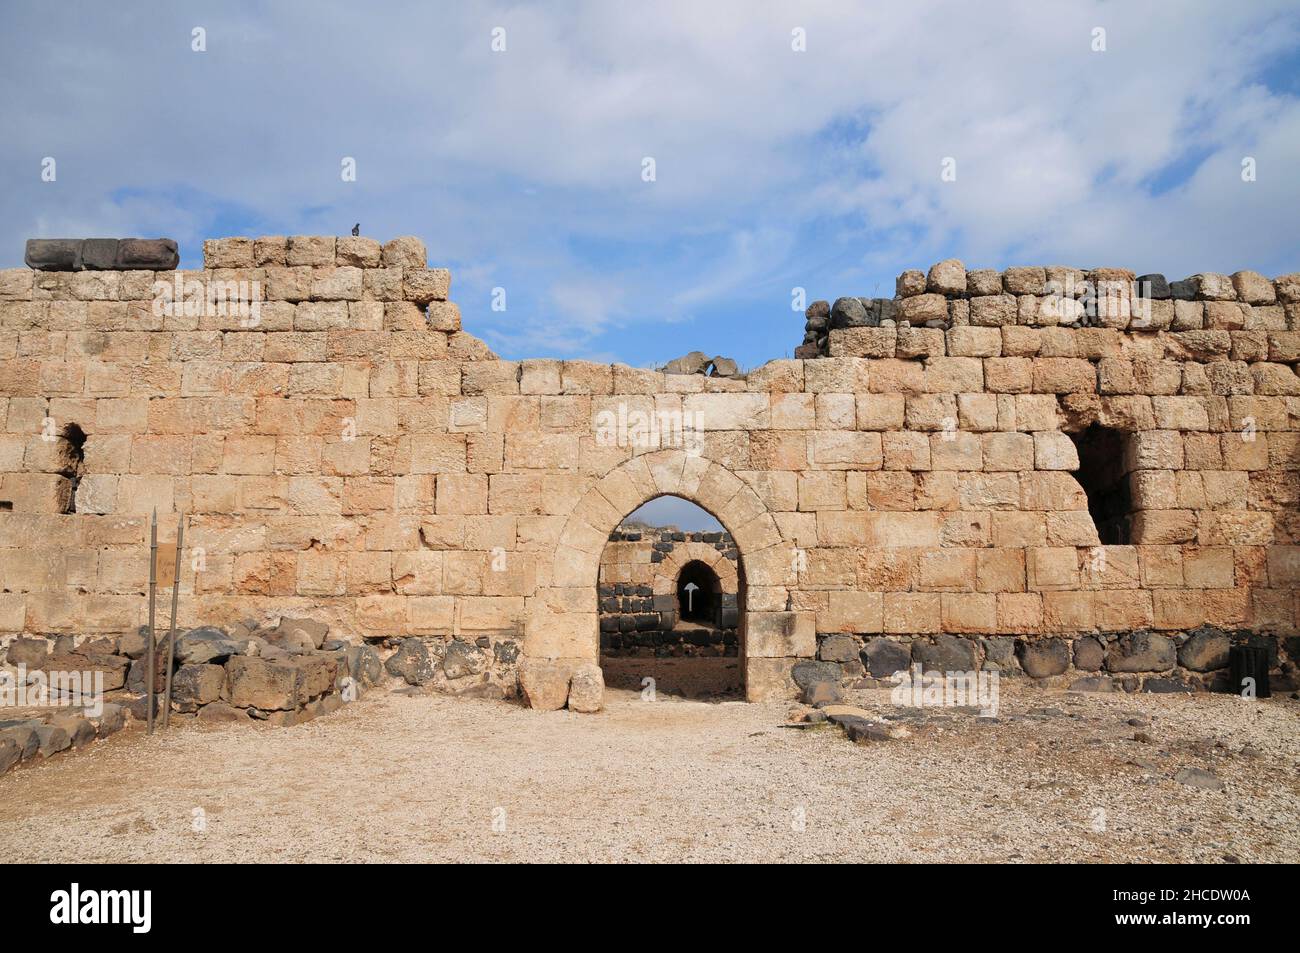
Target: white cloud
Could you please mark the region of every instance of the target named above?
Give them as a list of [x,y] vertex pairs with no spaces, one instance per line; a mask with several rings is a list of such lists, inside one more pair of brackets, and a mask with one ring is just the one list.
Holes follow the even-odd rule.
[[[736,301],[771,301],[775,320],[786,321],[791,285],[843,281],[824,293],[889,293],[897,269],[923,266],[950,250],[983,267],[1049,261],[1170,271],[1296,268],[1295,212],[1300,205],[1300,104],[1255,82],[1260,66],[1296,47],[1298,20],[1282,0],[1227,7],[1204,0],[1177,5],[1085,3],[711,3],[527,5],[407,4],[378,11],[316,1],[190,11],[173,5],[131,15],[103,6],[6,8],[0,16],[0,71],[7,88],[0,156],[0,258],[12,265],[29,235],[168,234],[193,250],[215,222],[252,218],[272,231],[346,231],[357,219],[371,235],[421,234],[435,261],[452,263],[467,323],[500,349],[574,355],[618,345],[590,339],[623,327],[630,342],[662,320],[695,321]],[[1150,184],[1189,155],[1207,157],[1189,180],[1153,196]],[[493,285],[508,286],[512,310],[495,316],[486,305]],[[201,20],[208,32],[208,53],[190,52],[189,30]],[[1247,153],[1258,158],[1259,182],[1242,184],[1238,164]],[[59,183],[39,182],[39,160],[59,157]],[[338,160],[357,158],[359,182],[341,183]],[[940,159],[957,159],[957,182],[939,181]],[[490,52],[494,26],[507,28],[508,52]],[[1095,25],[1107,28],[1107,52],[1088,48]],[[657,160],[658,181],[640,181],[644,156]],[[791,51],[790,30],[807,33],[808,52]],[[762,342],[775,355],[797,341]]]

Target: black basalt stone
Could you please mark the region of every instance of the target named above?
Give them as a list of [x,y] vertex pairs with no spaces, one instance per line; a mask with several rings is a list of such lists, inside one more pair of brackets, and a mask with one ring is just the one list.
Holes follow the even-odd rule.
[[77,270],[80,266],[80,255],[81,241],[71,239],[29,239],[26,243],[24,260],[27,266],[35,270],[52,271],[68,271]]
[[126,270],[174,270],[179,264],[178,244],[173,240],[164,238],[150,239],[129,238],[118,241],[117,269]]
[[81,268],[85,270],[113,270],[117,264],[119,239],[86,239],[81,242]]

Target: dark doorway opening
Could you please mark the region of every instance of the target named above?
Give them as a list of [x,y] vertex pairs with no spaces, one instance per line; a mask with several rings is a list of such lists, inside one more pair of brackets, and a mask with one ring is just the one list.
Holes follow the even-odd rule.
[[676,585],[679,620],[721,627],[722,605],[722,590],[718,575],[706,564],[696,559],[684,564],[679,574]]
[[1130,489],[1124,462],[1127,434],[1122,431],[1093,424],[1085,430],[1070,435],[1077,448],[1080,464],[1076,477],[1087,497],[1089,512],[1096,527],[1100,543],[1107,545],[1121,545],[1130,543],[1132,510]]

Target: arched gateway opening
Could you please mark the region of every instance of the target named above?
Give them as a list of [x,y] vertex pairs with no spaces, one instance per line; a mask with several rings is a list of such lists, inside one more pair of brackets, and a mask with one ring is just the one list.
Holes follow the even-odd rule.
[[739,555],[730,533],[707,510],[671,494],[654,499],[620,522],[602,551],[598,592],[600,608],[600,662],[608,687],[640,689],[652,678],[657,691],[704,698],[739,697],[743,692],[738,623],[741,596]]
[[[638,454],[609,470],[588,489],[566,517],[558,535],[546,580],[526,601],[525,660],[574,666],[601,661],[600,569],[603,552],[622,522],[645,503],[666,496],[678,496],[708,511],[731,536],[737,558],[712,564],[725,585],[726,577],[719,565],[732,565],[736,573],[736,660],[746,700],[793,697],[796,690],[791,675],[795,662],[815,656],[815,609],[792,605],[792,591],[798,583],[799,553],[794,542],[787,540],[757,489],[714,460],[674,448]],[[649,598],[666,597],[669,607],[676,605],[675,574],[660,592],[651,591]]]

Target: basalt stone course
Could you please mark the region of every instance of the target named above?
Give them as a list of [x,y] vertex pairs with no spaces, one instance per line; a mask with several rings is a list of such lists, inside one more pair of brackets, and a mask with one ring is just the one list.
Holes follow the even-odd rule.
[[1029,676],[1037,678],[1044,678],[1063,674],[1070,665],[1071,657],[1070,646],[1063,639],[1022,640],[1017,647],[1018,655],[1022,667]]
[[[139,262],[129,271],[0,271],[0,636],[42,637],[53,656],[70,655],[54,638],[122,635],[118,655],[141,658],[149,512],[186,515],[186,540],[207,556],[183,581],[179,631],[215,624],[246,652],[187,665],[316,652],[300,634],[235,629],[249,618],[327,618],[386,657],[406,638],[428,640],[435,692],[485,676],[504,694],[529,660],[572,667],[599,658],[602,634],[634,639],[651,630],[664,605],[622,607],[615,633],[602,626],[601,556],[620,520],[652,497],[676,493],[714,512],[733,538],[738,580],[734,647],[751,698],[795,694],[793,670],[831,636],[899,641],[904,653],[943,634],[972,643],[975,664],[1000,664],[989,639],[1068,640],[1072,667],[1054,679],[1078,679],[1092,638],[1121,690],[1150,676],[1213,680],[1178,662],[1198,627],[1269,641],[1279,680],[1293,674],[1296,657],[1276,644],[1295,637],[1300,537],[1293,490],[1300,463],[1300,276],[1208,271],[1146,294],[1132,269],[1027,265],[997,272],[953,262],[900,275],[893,300],[852,295],[867,324],[833,329],[831,304],[809,306],[797,359],[778,359],[735,378],[578,361],[503,361],[460,326],[448,272],[431,266],[418,238],[378,243],[326,235],[213,239],[201,270],[180,273]],[[175,287],[177,281],[243,285],[261,306],[258,318],[214,309],[154,315],[154,284]],[[448,679],[447,644],[458,640],[492,657],[483,673]],[[1171,647],[1133,662],[1121,638],[1144,631]],[[1088,509],[1100,491],[1123,511],[1098,527]],[[48,258],[75,267],[83,249],[47,247]],[[1114,444],[1090,457],[1088,442],[1102,435]],[[41,439],[47,418],[60,424],[54,440]]]
[[179,262],[178,246],[172,239],[31,239],[27,241],[24,259],[29,268],[39,271],[80,271],[84,270],[127,271],[169,271],[176,268]]

